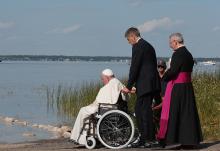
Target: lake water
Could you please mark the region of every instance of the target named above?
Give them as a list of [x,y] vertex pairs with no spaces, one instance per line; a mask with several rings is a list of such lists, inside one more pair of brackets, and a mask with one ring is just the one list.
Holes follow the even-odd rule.
[[[100,78],[100,74],[103,69],[107,68],[111,68],[114,72],[117,77],[123,77],[127,76],[129,69],[129,65],[125,63],[107,62],[29,62],[22,62],[4,62],[0,63],[1,74],[0,75],[0,116],[4,116],[13,117],[25,120],[31,123],[46,124],[56,125],[61,124],[61,119],[59,119],[55,113],[47,111],[46,87],[55,87],[60,84],[65,85],[79,85],[86,81],[98,81]],[[0,142],[17,142],[40,139],[45,139],[53,137],[51,134],[43,130],[35,129],[28,127],[13,125],[7,125],[1,122],[0,123]],[[201,64],[195,66],[195,70],[202,71],[213,72],[219,67],[220,63],[216,64],[218,65],[212,66],[205,66]],[[28,132],[32,132],[37,135],[32,138],[27,137],[23,137],[22,134]]]

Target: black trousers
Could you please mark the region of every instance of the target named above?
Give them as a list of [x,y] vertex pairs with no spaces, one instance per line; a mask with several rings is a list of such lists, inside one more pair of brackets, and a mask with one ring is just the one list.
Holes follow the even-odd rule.
[[154,95],[153,93],[149,93],[139,97],[137,97],[135,109],[135,111],[137,123],[138,128],[141,135],[140,140],[141,141],[145,142],[148,141],[153,141],[155,138],[155,131],[153,121],[152,103],[153,97],[154,99]]

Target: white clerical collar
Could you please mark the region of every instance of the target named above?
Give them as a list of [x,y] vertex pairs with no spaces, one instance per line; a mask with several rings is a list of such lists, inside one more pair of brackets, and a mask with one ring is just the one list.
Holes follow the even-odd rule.
[[176,50],[180,48],[185,47],[185,45],[180,45]]
[[142,37],[140,37],[137,38],[137,44],[138,42],[141,38]]

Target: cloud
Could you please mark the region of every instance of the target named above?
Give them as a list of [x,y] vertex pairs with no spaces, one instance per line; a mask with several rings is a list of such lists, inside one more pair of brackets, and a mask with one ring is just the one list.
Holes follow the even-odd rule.
[[215,31],[219,31],[220,30],[220,26],[216,26],[211,30]]
[[150,20],[151,21],[147,21],[142,24],[138,26],[138,29],[142,32],[149,32],[153,31],[157,29],[167,29],[172,27],[183,23],[183,21],[181,20],[176,20],[174,21],[172,20],[168,17],[163,17],[165,18]]
[[14,26],[14,23],[12,22],[1,22],[0,20],[0,29],[6,29],[10,28]]
[[46,33],[62,34],[68,34],[76,31],[82,26],[78,25],[72,25],[74,26],[70,26],[63,28],[56,28]]
[[144,1],[142,0],[130,0],[129,4],[134,7],[140,6]]

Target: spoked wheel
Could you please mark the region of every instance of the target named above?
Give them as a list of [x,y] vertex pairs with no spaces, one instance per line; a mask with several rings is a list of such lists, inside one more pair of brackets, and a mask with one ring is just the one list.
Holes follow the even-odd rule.
[[118,149],[122,148],[127,147],[130,142],[132,141],[134,134],[134,125],[132,120],[129,115],[128,115],[124,112],[117,110],[113,110],[106,112],[99,120],[99,121],[97,125],[97,131],[98,137],[101,143],[105,146],[112,149]]
[[88,139],[87,137],[86,144],[85,145],[87,149],[94,149],[96,146],[96,139],[93,137],[89,137]]

